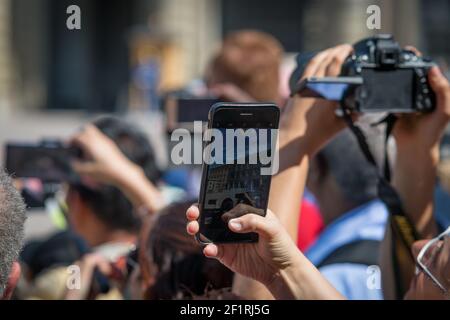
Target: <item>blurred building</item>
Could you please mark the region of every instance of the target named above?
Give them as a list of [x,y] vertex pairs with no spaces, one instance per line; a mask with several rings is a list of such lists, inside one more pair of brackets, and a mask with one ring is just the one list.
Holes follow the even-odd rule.
[[[449,2],[445,0],[277,0],[107,0],[0,0],[0,65],[2,72],[0,76],[0,116],[15,109],[34,110],[49,110],[53,109],[103,111],[123,110],[134,104],[139,104],[139,98],[130,99],[134,89],[130,87],[138,57],[147,57],[142,68],[148,86],[157,73],[162,79],[158,79],[161,91],[171,89],[202,75],[209,58],[219,45],[223,35],[231,31],[247,28],[259,29],[275,35],[282,43],[288,52],[297,52],[301,50],[317,50],[343,42],[351,43],[367,35],[380,32],[394,33],[401,44],[415,44],[426,52],[448,61],[450,54],[449,42],[450,18]],[[66,8],[74,3],[81,8],[82,29],[74,31],[66,29]],[[368,30],[366,26],[366,9],[371,3],[381,7],[382,30]],[[151,62],[153,58],[163,66],[153,74]]]

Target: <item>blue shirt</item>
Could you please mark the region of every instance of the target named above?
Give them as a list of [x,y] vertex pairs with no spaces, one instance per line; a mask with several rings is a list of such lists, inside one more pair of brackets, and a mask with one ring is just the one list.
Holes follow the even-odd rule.
[[[385,227],[388,216],[388,211],[384,204],[379,200],[374,200],[354,209],[340,217],[326,227],[314,244],[309,248],[305,254],[313,264],[318,265],[333,252],[344,245],[361,240],[373,240],[380,241],[384,238]],[[383,299],[381,287],[381,274],[374,274],[374,267],[370,268],[366,265],[351,263],[337,263],[324,266],[319,269],[320,271],[336,289],[348,299],[360,299],[364,300]]]

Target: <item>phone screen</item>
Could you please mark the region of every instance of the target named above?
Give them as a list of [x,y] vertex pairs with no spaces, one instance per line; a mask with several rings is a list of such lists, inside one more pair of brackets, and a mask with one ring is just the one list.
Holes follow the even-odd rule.
[[308,78],[303,80],[299,85],[297,90],[301,96],[306,97],[322,98],[323,99],[335,101],[341,101],[349,91],[354,89],[357,86],[362,85],[362,78],[354,77],[339,77],[337,78],[325,77],[323,78]]
[[239,116],[233,121],[222,119],[220,115],[215,116],[211,128],[216,129],[216,133],[222,136],[222,143],[224,147],[220,150],[216,148],[209,156],[209,164],[204,166],[204,177],[203,194],[201,205],[200,232],[205,242],[255,242],[258,238],[256,233],[239,234],[231,232],[228,228],[227,224],[222,215],[240,204],[246,205],[252,213],[264,215],[267,208],[271,177],[270,170],[273,163],[273,144],[276,140],[276,130],[278,126],[278,115],[273,112],[273,119],[267,119],[267,115],[260,119],[254,114],[244,120]]
[[367,112],[381,110],[390,110],[398,112],[410,111],[413,104],[415,75],[413,69],[384,70],[372,69],[363,69],[362,74],[364,81],[360,97],[361,110]]
[[349,88],[350,84],[340,83],[307,83],[306,88],[318,95],[316,96],[328,100],[340,101],[343,98],[345,93]]

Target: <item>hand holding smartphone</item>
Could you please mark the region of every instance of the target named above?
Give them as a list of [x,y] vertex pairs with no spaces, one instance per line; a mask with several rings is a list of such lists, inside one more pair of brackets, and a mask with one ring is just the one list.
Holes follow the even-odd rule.
[[271,178],[270,169],[273,165],[280,111],[276,105],[261,103],[215,103],[209,113],[208,130],[212,142],[205,147],[204,161],[199,202],[200,215],[199,219],[200,231],[197,236],[198,241],[204,243],[233,243],[258,242],[258,237],[256,233],[238,234],[228,230],[226,213],[239,206],[239,210],[233,210],[233,214],[245,214],[251,212],[264,216],[267,209]]

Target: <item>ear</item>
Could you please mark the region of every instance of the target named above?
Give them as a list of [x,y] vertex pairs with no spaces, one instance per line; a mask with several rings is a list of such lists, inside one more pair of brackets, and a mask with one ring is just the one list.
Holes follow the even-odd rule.
[[68,204],[72,204],[72,205],[80,201],[80,196],[78,192],[72,187],[69,187],[66,196],[66,201]]
[[20,277],[21,272],[21,268],[18,262],[14,262],[12,266],[11,271],[9,275],[5,290],[2,297],[0,298],[3,300],[9,300],[12,296],[12,295]]
[[84,214],[85,210],[85,203],[80,195],[78,191],[72,188],[69,188],[66,199],[68,205],[72,212],[76,212],[78,215],[83,214]]

